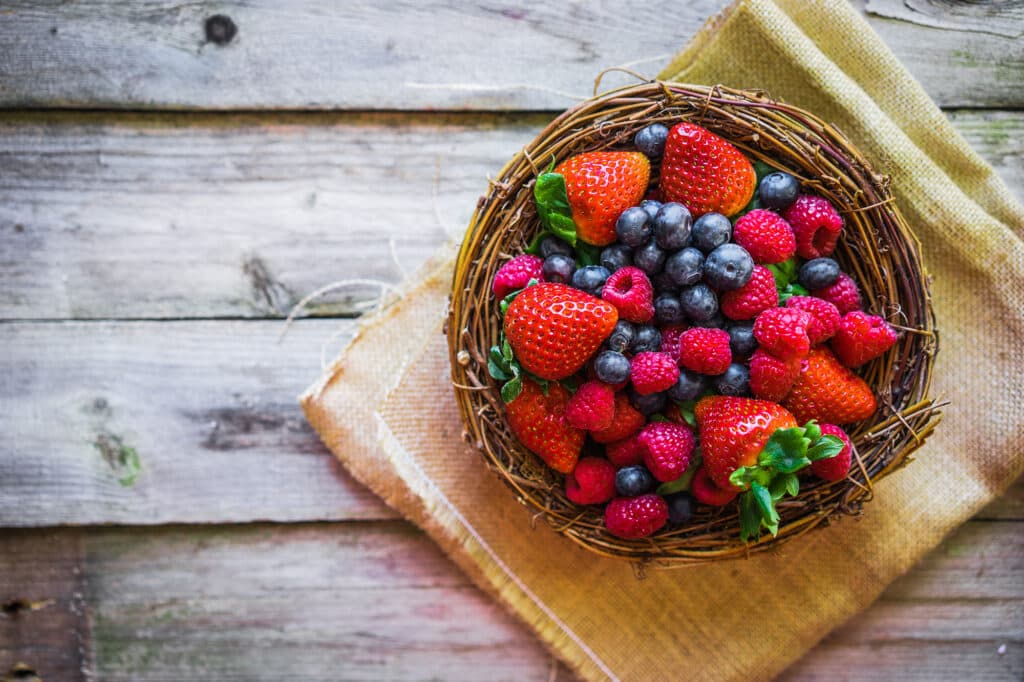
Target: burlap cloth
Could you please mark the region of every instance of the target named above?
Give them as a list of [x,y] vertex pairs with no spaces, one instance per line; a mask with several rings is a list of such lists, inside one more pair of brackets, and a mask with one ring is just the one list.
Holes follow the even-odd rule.
[[659,77],[686,82],[761,89],[833,121],[892,178],[898,203],[922,241],[926,266],[930,269],[942,348],[935,369],[933,392],[950,400],[943,422],[910,466],[881,481],[862,518],[846,519],[755,558],[668,571],[648,570],[641,581],[629,563],[597,558],[537,523],[485,466],[477,452],[462,443],[441,328],[451,276],[451,250],[437,256],[436,268],[395,304],[364,322],[351,346],[301,399],[309,420],[352,474],[428,533],[473,580],[531,627],[549,648],[586,679],[766,679],[778,673],[831,630],[867,605],[947,534],[1007,487],[1024,470],[1024,403],[1022,396],[1024,281],[1024,211],[993,172],[962,139],[864,21],[845,1],[751,0],[738,3],[707,25]]

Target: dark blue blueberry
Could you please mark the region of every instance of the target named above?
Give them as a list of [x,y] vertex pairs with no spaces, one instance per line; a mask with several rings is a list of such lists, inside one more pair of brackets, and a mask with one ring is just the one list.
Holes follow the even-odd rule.
[[543,260],[542,269],[544,275],[544,279],[549,282],[566,283],[571,281],[575,268],[575,261],[572,257],[562,254],[554,253]]
[[680,371],[680,376],[676,384],[667,390],[668,397],[675,401],[682,402],[695,400],[703,394],[707,387],[707,376],[682,368]]
[[652,227],[650,218],[645,210],[638,205],[625,210],[621,213],[616,222],[615,229],[618,241],[630,247],[635,248],[647,243],[652,233]]
[[718,328],[725,329],[730,321],[722,315],[721,311],[718,311],[710,318],[706,320],[693,320],[693,326],[705,328]]
[[634,265],[642,270],[651,277],[661,271],[666,258],[666,254],[653,240],[634,250],[633,257]]
[[662,156],[669,129],[664,125],[660,123],[652,123],[636,133],[634,137],[634,144],[639,151],[651,158],[658,158]]
[[553,236],[548,236],[543,239],[540,244],[540,249],[542,258],[546,258],[554,254],[559,254],[574,257],[574,252],[573,247],[563,240]]
[[716,295],[706,284],[700,283],[682,289],[679,296],[682,309],[686,316],[694,322],[704,322],[713,318],[719,309],[719,303]]
[[734,359],[746,359],[750,357],[756,349],[758,344],[753,334],[753,321],[734,322],[727,328],[730,338],[730,350]]
[[600,352],[594,362],[594,369],[598,379],[604,383],[613,384],[617,384],[628,380],[630,373],[630,362],[622,353],[611,350]]
[[602,290],[606,281],[611,274],[608,269],[600,265],[590,265],[577,269],[572,276],[572,286],[587,292],[595,296],[600,296]]
[[631,322],[624,320],[619,320],[616,324],[606,343],[610,350],[622,353],[627,350],[635,337],[635,328]]
[[622,268],[633,264],[632,255],[632,251],[628,246],[621,244],[613,244],[603,249],[600,255],[600,264],[606,268],[612,273]]
[[707,255],[718,247],[726,243],[731,239],[732,231],[732,225],[729,219],[720,213],[707,213],[698,218],[693,224],[691,230],[692,245]]
[[798,283],[810,291],[831,286],[839,279],[840,267],[835,260],[825,257],[821,257],[809,260],[802,265],[798,272]]
[[639,206],[647,212],[651,220],[653,221],[663,204],[658,201],[648,199],[641,202]]
[[799,181],[792,175],[780,171],[776,171],[764,176],[759,184],[758,193],[762,207],[779,211],[788,207],[794,202],[798,195],[800,187]]
[[667,398],[666,394],[662,392],[643,395],[639,394],[631,385],[627,390],[628,397],[633,407],[646,416],[661,412],[667,406]]
[[737,363],[731,363],[726,372],[715,378],[715,388],[721,395],[736,397],[741,397],[750,395],[750,376],[748,366]]
[[660,331],[655,327],[651,325],[638,326],[630,351],[635,354],[642,352],[655,352],[660,350],[662,340]]
[[688,493],[684,491],[665,496],[665,500],[668,506],[669,512],[669,523],[675,526],[680,526],[690,521],[693,515],[694,503],[694,498]]
[[676,325],[685,322],[685,315],[678,296],[670,293],[662,293],[655,298],[654,303],[656,321],[662,325]]
[[655,239],[659,247],[665,250],[674,251],[686,247],[690,240],[692,217],[688,209],[680,203],[672,202],[663,205],[656,214],[653,225]]
[[642,464],[624,467],[616,472],[615,485],[617,494],[624,497],[636,497],[652,491],[656,488],[657,482],[653,475]]
[[664,270],[650,278],[656,294],[668,293],[677,294],[679,290],[679,286],[675,282]]
[[686,248],[673,254],[667,258],[664,267],[664,272],[679,286],[688,286],[699,282],[703,276],[704,255],[697,248]]
[[716,290],[721,292],[739,289],[750,281],[753,273],[754,263],[749,253],[739,245],[732,243],[726,243],[713,250],[707,257],[704,264],[704,279],[706,283]]

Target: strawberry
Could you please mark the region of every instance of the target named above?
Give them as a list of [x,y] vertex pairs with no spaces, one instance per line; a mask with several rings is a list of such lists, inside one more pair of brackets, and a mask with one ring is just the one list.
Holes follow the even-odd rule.
[[763,209],[754,209],[740,217],[734,225],[733,241],[748,251],[756,264],[773,264],[785,261],[794,255],[796,248],[795,236],[789,224],[775,212]]
[[897,332],[881,317],[867,314],[861,311],[852,311],[843,316],[831,344],[833,351],[842,364],[851,368],[858,367],[882,355],[897,342]]
[[653,422],[644,427],[637,439],[644,449],[644,463],[657,480],[663,482],[673,481],[680,477],[689,465],[695,446],[693,433],[689,427],[669,422]]
[[820,478],[833,482],[841,480],[847,476],[852,463],[852,445],[848,436],[840,427],[830,424],[821,424],[820,428],[823,434],[837,436],[843,443],[843,449],[833,457],[812,462],[811,471]]
[[578,371],[609,335],[618,320],[618,313],[611,304],[567,285],[555,283],[539,283],[524,290],[512,301],[505,314],[504,331],[516,358],[523,368],[540,378],[550,380],[563,379]]
[[583,383],[569,400],[566,412],[566,418],[573,427],[590,431],[595,431],[605,429],[611,425],[614,412],[614,391],[610,385],[595,381]]
[[761,347],[754,351],[749,364],[751,391],[755,397],[776,402],[782,401],[791,389],[800,373],[802,363],[800,359],[782,360],[770,354]]
[[817,420],[824,423],[848,424],[872,417],[877,408],[877,401],[869,386],[848,368],[844,367],[827,347],[821,346],[811,350],[804,368],[783,404],[799,420]]
[[660,495],[647,494],[630,498],[622,497],[614,498],[606,507],[604,520],[605,525],[612,534],[623,539],[637,539],[649,536],[664,526],[668,520],[668,505]]
[[616,469],[606,460],[595,457],[584,457],[579,460],[574,469],[565,479],[566,495],[573,502],[580,505],[599,504],[606,502],[616,495],[615,480]]
[[812,317],[802,310],[786,308],[771,308],[759,314],[754,323],[753,332],[755,338],[764,350],[782,360],[792,360],[805,357],[811,347],[807,329]]
[[756,175],[751,162],[732,144],[703,127],[683,121],[672,128],[666,141],[661,168],[660,187],[665,201],[682,203],[689,209],[694,219],[712,211],[731,217],[746,206],[752,198],[756,184]]
[[569,399],[568,391],[555,381],[548,385],[547,396],[537,383],[527,378],[522,381],[522,389],[517,397],[506,405],[507,420],[512,431],[525,447],[541,457],[549,467],[561,473],[569,473],[576,465],[585,437],[585,432],[570,425],[564,415]]
[[515,290],[525,288],[532,278],[542,282],[544,278],[542,268],[543,260],[537,256],[528,254],[522,254],[511,259],[502,265],[495,275],[492,286],[492,290],[495,296],[499,301]]
[[738,289],[731,290],[723,293],[720,298],[720,305],[722,313],[727,317],[733,320],[746,320],[753,319],[763,311],[777,306],[779,300],[777,286],[771,271],[761,265],[755,265],[751,278],[747,283]]
[[555,168],[554,172],[563,176],[577,237],[588,244],[604,246],[616,241],[615,223],[621,213],[628,208],[639,204],[647,190],[650,176],[650,163],[647,157],[640,152],[606,151],[581,153],[569,158]]
[[591,437],[598,443],[606,444],[625,439],[637,434],[647,421],[644,415],[634,408],[630,402],[625,392],[616,394],[615,401],[615,409],[611,426],[603,430],[592,432]]

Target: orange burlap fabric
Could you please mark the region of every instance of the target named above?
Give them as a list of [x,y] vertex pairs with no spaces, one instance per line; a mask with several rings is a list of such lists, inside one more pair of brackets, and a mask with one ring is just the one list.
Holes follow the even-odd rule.
[[433,271],[396,303],[364,322],[351,346],[301,399],[309,420],[353,475],[427,532],[483,588],[524,621],[566,663],[587,679],[766,679],[778,673],[840,623],[867,606],[894,580],[1024,471],[1024,403],[1021,399],[1024,327],[1024,212],[990,168],[973,152],[847,2],[812,3],[795,0],[740,1],[708,25],[659,77],[687,82],[757,88],[832,120],[892,178],[898,202],[923,243],[925,263],[932,275],[941,346],[932,391],[950,401],[944,421],[910,466],[881,481],[862,518],[844,520],[755,558],[667,571],[649,570],[640,581],[629,564],[595,557],[541,525],[532,526],[531,516],[462,441],[441,329],[451,275],[451,248],[437,255]]

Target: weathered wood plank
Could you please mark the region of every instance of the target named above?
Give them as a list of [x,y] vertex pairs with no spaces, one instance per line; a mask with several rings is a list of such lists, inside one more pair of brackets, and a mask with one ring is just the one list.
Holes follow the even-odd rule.
[[294,398],[319,375],[320,348],[336,332],[342,335],[330,346],[335,349],[355,330],[350,320],[298,322],[279,346],[282,322],[94,323],[0,324],[0,413],[0,526],[121,523],[142,524],[267,520],[290,521],[314,519],[395,518],[395,514],[348,476],[306,423]]
[[[0,122],[0,258],[0,319],[243,317],[280,317],[302,296],[342,277],[397,283],[446,239],[460,236],[486,183],[516,150],[535,136],[549,116],[359,114],[180,116],[144,115],[7,115]],[[957,112],[952,120],[1015,190],[1024,191],[1024,112]],[[352,285],[313,308],[316,314],[348,314],[362,310],[380,294],[376,285]],[[391,257],[392,242],[401,267]]]
[[[630,63],[653,75],[726,0],[699,0],[692,2],[546,3],[533,0],[506,7],[441,0],[427,4],[408,2],[351,2],[340,5],[323,0],[292,1],[285,13],[273,2],[184,3],[177,0],[158,0],[129,8],[108,0],[68,3],[21,1],[7,2],[0,30],[0,107],[291,109],[561,109],[590,92],[594,77],[605,67]],[[1024,50],[1013,10],[977,19],[947,11],[938,16],[920,1],[894,13],[895,2],[868,2],[866,18],[934,99],[947,106],[1020,106],[1024,81]],[[228,14],[237,30],[232,40],[221,46],[207,40],[205,21],[214,14]],[[447,56],[425,66],[422,54]],[[664,21],[633,21],[636,16],[672,18]]]

